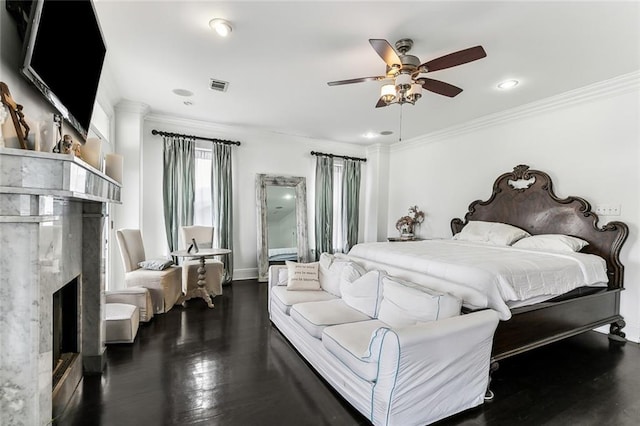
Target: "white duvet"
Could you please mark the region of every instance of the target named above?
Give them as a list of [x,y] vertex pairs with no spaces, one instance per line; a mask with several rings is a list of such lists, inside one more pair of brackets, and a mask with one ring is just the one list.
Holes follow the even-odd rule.
[[511,315],[508,304],[542,296],[553,296],[562,294],[582,286],[602,285],[607,282],[606,263],[601,257],[591,254],[567,252],[546,252],[530,249],[520,249],[507,246],[498,246],[482,243],[453,240],[425,240],[427,241],[362,243],[354,246],[349,253],[349,257],[361,258],[383,266],[387,265],[427,275],[472,288],[486,295],[489,307],[498,311],[502,320],[510,319]]

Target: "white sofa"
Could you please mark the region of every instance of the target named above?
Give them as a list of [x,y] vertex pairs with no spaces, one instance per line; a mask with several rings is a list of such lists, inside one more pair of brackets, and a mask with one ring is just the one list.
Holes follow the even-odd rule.
[[274,265],[269,268],[269,315],[273,324],[326,381],[352,405],[375,425],[425,425],[482,404],[488,387],[490,357],[493,335],[498,323],[498,313],[489,309],[460,316],[461,300],[452,295],[433,292],[426,288],[398,280],[380,271],[366,271],[346,258],[323,254],[318,265],[319,289],[294,290],[301,283],[288,277],[296,271],[283,265]]

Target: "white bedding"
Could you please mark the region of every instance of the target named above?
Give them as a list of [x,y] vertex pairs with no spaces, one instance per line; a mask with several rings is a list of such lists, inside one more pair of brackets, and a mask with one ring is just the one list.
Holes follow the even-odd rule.
[[606,272],[606,262],[598,256],[584,253],[552,252],[492,245],[485,243],[451,240],[425,240],[427,241],[361,243],[353,247],[348,255],[356,260],[361,258],[383,266],[387,265],[423,274],[470,287],[486,295],[489,307],[498,311],[502,320],[508,319],[512,316],[508,306],[516,306],[518,302],[530,299],[541,300],[546,296],[551,297],[562,294],[582,286],[606,285],[608,278]]
[[297,251],[297,247],[290,247],[286,248],[269,248],[268,251],[269,260],[274,261],[290,260],[294,261],[298,261]]

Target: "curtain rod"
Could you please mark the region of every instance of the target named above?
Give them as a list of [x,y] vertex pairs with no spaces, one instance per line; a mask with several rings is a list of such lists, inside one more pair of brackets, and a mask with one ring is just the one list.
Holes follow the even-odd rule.
[[366,158],[362,158],[346,156],[331,154],[313,151],[311,151],[311,155],[320,156],[324,156],[334,158],[339,158],[357,161],[367,162]]
[[210,141],[216,143],[220,143],[230,145],[236,145],[238,146],[242,144],[237,141],[222,140],[220,139],[203,137],[176,133],[160,131],[153,129],[152,131],[152,135],[157,135],[175,137],[182,137],[194,139]]

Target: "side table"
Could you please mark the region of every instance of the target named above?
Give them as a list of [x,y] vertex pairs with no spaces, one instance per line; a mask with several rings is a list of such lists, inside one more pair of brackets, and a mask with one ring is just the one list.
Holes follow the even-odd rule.
[[197,252],[193,251],[189,252],[186,250],[178,250],[171,253],[172,256],[187,258],[199,258],[200,264],[197,271],[198,275],[197,287],[187,293],[182,300],[182,303],[194,297],[199,297],[205,300],[210,308],[215,307],[206,288],[206,276],[205,259],[208,257],[212,257],[222,255],[227,255],[231,253],[231,249],[215,248],[209,249],[201,249]]

